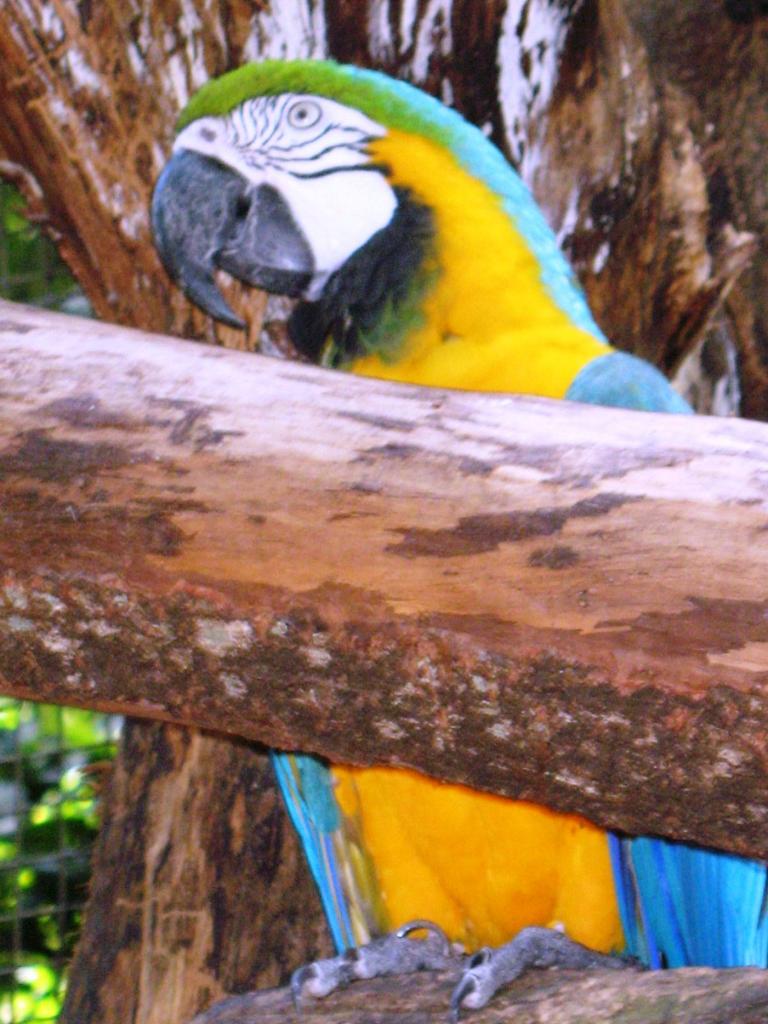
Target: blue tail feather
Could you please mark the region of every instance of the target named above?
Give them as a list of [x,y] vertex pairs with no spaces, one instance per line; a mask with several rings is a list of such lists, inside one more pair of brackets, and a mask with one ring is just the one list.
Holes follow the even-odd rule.
[[321,761],[309,755],[271,751],[270,755],[278,784],[291,820],[298,834],[320,897],[336,949],[339,953],[356,945],[339,874],[333,838],[340,825],[339,814],[333,793],[329,770]]
[[715,967],[755,966],[768,968],[768,914],[766,910],[766,896],[768,892],[768,869],[763,864],[734,855],[654,838],[618,839],[612,836],[612,850],[617,891],[629,952],[653,966],[705,965]]
[[633,956],[653,969],[662,967],[662,957],[655,940],[654,932],[648,925],[647,915],[640,899],[637,885],[627,847],[627,841],[612,833],[608,833],[609,849],[615,883],[615,889],[627,950]]

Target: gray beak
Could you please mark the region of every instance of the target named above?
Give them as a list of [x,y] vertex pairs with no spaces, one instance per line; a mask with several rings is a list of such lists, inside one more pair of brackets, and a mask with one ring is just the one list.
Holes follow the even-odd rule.
[[215,268],[223,269],[242,281],[269,291],[294,297],[302,295],[310,283],[315,267],[310,247],[279,192],[270,185],[252,185],[239,174],[212,159],[189,150],[179,150],[166,165],[155,187],[151,209],[151,218],[155,244],[167,271],[193,302],[213,317],[233,327],[243,328],[246,324],[236,316],[219,291],[213,275]]

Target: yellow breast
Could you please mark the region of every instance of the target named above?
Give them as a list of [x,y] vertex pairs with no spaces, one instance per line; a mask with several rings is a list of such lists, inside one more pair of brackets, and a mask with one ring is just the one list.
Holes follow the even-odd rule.
[[423,324],[409,336],[402,351],[390,362],[375,354],[355,360],[348,368],[359,374],[432,386],[525,393],[561,398],[582,365],[611,350],[604,342],[576,326],[554,300],[541,280],[541,266],[528,244],[503,211],[500,198],[461,167],[450,152],[425,139],[392,132],[372,145],[373,157],[390,168],[392,184],[409,189],[415,197],[433,210],[436,233],[434,256],[435,283],[425,300]]
[[375,869],[384,915],[378,926],[384,931],[420,916],[437,922],[453,940],[462,942],[469,949],[506,942],[525,925],[561,926],[576,940],[603,951],[621,949],[623,942],[605,833],[578,816],[557,813],[531,803],[515,801],[436,781],[408,770],[385,768],[360,769],[335,766],[338,799],[344,814],[357,820]]
[[[379,925],[388,929],[416,917],[429,917],[470,948],[507,941],[523,926],[562,924],[572,937],[602,951],[623,946],[605,833],[580,818],[438,782],[402,769],[334,768],[341,808],[361,827],[365,846],[374,863],[386,918]],[[503,212],[498,197],[461,168],[451,154],[429,141],[394,132],[372,145],[374,157],[390,168],[393,183],[408,188],[434,211],[436,232],[434,285],[425,302],[423,323],[409,336],[401,352],[389,363],[377,355],[356,359],[349,368],[363,375],[434,386],[527,393],[561,398],[582,366],[611,349],[604,342],[575,326],[546,291],[534,253]]]

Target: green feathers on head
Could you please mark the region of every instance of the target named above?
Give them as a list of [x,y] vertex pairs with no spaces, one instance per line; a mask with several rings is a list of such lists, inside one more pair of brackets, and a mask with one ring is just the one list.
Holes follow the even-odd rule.
[[418,134],[444,145],[449,144],[452,133],[469,127],[460,116],[417,88],[378,72],[329,61],[303,60],[267,60],[235,69],[207,83],[192,98],[180,115],[177,130],[204,116],[223,116],[250,98],[288,93],[317,95],[356,108],[385,127]]

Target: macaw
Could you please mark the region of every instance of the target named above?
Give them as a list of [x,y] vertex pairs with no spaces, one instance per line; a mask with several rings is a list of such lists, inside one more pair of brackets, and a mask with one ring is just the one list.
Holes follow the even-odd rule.
[[[611,346],[600,331],[541,211],[512,167],[481,131],[425,92],[377,72],[324,61],[268,61],[242,67],[206,84],[182,111],[173,152],[158,181],[151,210],[156,244],[168,271],[195,303],[226,324],[243,326],[215,286],[214,271],[219,268],[254,286],[300,299],[288,324],[296,348],[324,365],[364,375],[428,386],[527,393],[590,403],[683,414],[691,411],[656,368]],[[659,839],[610,836],[583,818],[433,780],[402,768],[326,765],[307,754],[274,754],[275,771],[320,890],[336,946],[341,951],[414,919],[428,919],[470,949],[504,944],[528,925],[527,940],[539,942],[539,927],[558,927],[571,939],[602,954],[625,950],[652,966],[694,964],[767,966],[766,866],[734,856]],[[490,952],[474,960],[474,974],[459,986],[456,1004],[480,1005],[500,981],[480,976],[494,965]]]

